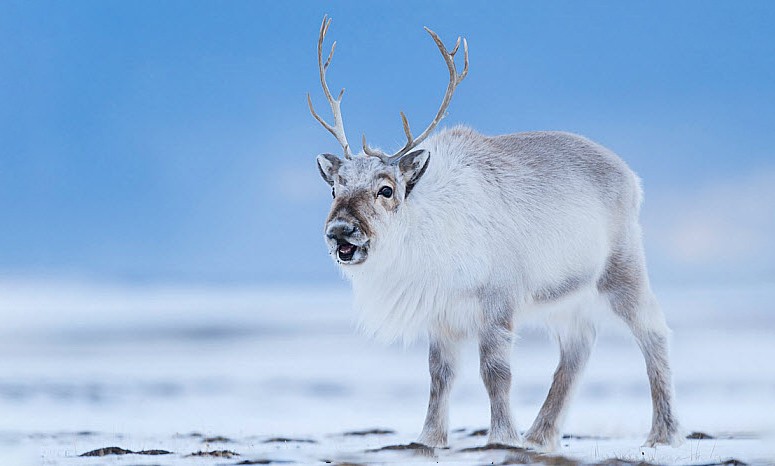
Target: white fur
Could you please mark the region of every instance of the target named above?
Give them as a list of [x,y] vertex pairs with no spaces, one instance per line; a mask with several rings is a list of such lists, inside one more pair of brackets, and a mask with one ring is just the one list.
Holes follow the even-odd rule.
[[[537,180],[529,178],[530,173],[515,171],[508,186],[494,186],[473,162],[472,154],[481,150],[482,136],[463,127],[438,133],[419,147],[432,154],[428,169],[407,200],[377,228],[368,259],[365,263],[343,269],[353,284],[356,308],[360,311],[360,327],[369,334],[386,341],[398,339],[410,341],[429,332],[468,335],[476,332],[481,321],[477,293],[486,287],[508,290],[520,311],[529,312],[533,291],[560,281],[565,277],[580,275],[591,278],[601,273],[618,230],[634,218],[631,211],[624,220],[601,202],[594,186],[583,178],[571,179],[567,186],[551,188],[552,198],[545,195],[546,188],[534,189]],[[637,188],[635,175],[627,169],[628,184]],[[505,154],[514,158],[504,165],[519,165],[519,154]],[[592,144],[578,136],[562,135],[585,144]],[[640,198],[637,189],[631,196]],[[612,157],[607,152],[601,158]]]
[[[588,358],[595,338],[595,307],[602,304],[628,323],[646,359],[654,407],[652,427],[646,445],[677,444],[683,439],[672,406],[672,382],[667,356],[668,329],[648,283],[638,218],[642,194],[638,177],[614,153],[580,136],[556,132],[539,132],[487,137],[462,126],[437,133],[418,147],[426,152],[409,153],[396,164],[386,164],[376,158],[362,157],[344,162],[326,157],[318,167],[337,195],[326,231],[329,248],[352,282],[361,330],[382,340],[409,342],[424,334],[430,337],[429,363],[432,388],[426,420],[419,441],[428,446],[443,446],[447,444],[449,387],[454,377],[457,344],[462,337],[477,336],[480,344],[480,369],[491,400],[491,425],[488,443],[513,445],[521,442],[509,410],[510,370],[508,361],[514,323],[541,321],[556,335],[562,354],[547,398],[523,443],[547,451],[559,446],[559,428],[568,398]],[[343,241],[358,246],[353,254],[337,255]],[[395,195],[387,197],[378,194],[385,184],[395,184]],[[413,188],[404,199],[405,186]]]

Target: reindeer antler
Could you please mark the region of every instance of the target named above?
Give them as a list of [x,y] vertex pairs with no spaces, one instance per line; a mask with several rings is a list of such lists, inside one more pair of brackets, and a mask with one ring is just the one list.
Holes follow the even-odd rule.
[[348,142],[345,133],[340,106],[344,91],[344,87],[340,92],[338,98],[334,99],[327,85],[325,76],[327,69],[331,62],[337,42],[333,42],[331,50],[325,63],[323,63],[322,56],[322,50],[324,39],[328,30],[331,20],[326,14],[321,25],[317,49],[320,79],[324,93],[331,107],[334,118],[334,124],[332,127],[315,112],[309,92],[307,95],[309,108],[314,118],[330,132],[333,134],[343,148],[345,158],[350,159],[352,156]]
[[450,103],[453,94],[457,86],[466,76],[468,72],[468,49],[466,39],[462,39],[464,54],[464,70],[458,75],[455,64],[454,57],[458,50],[462,40],[458,36],[455,46],[451,52],[448,51],[441,40],[435,32],[426,27],[424,29],[429,33],[438,47],[448,67],[450,75],[450,80],[446,92],[439,109],[435,117],[431,123],[417,138],[413,138],[407,118],[403,112],[400,113],[405,134],[407,138],[407,141],[403,148],[396,153],[390,156],[378,150],[371,149],[367,144],[365,134],[363,135],[362,142],[363,150],[367,155],[381,158],[387,164],[392,163],[415,147],[428,137],[433,130],[446,115],[446,111]]

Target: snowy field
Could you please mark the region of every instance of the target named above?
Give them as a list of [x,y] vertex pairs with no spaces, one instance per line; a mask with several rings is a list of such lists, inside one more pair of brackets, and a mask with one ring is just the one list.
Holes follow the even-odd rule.
[[[775,464],[775,286],[744,289],[656,290],[674,331],[672,348],[679,415],[687,432],[701,432],[712,438],[688,439],[682,447],[641,448],[650,424],[651,406],[643,360],[624,328],[613,322],[603,330],[566,421],[562,446],[555,456],[543,456],[531,451],[481,449],[487,439],[477,431],[487,426],[489,413],[485,390],[479,379],[475,346],[470,344],[464,353],[462,370],[452,395],[450,449],[436,450],[385,447],[408,445],[416,438],[423,422],[428,389],[425,345],[386,347],[354,334],[347,289],[321,290],[280,289],[276,290],[119,287],[4,281],[0,288],[0,465],[168,465],[397,463],[522,464],[636,463],[713,464],[733,460],[750,464]],[[539,332],[527,329],[514,347],[512,406],[520,429],[529,427],[546,393],[558,355],[555,345]],[[163,450],[170,454],[79,455],[109,446],[137,452]]]

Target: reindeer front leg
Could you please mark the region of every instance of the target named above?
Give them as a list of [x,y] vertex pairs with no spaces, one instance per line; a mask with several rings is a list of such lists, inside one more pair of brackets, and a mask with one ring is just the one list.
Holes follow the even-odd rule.
[[454,378],[458,352],[458,342],[435,337],[431,337],[429,353],[429,367],[431,379],[430,395],[427,414],[422,432],[418,440],[421,444],[432,447],[446,447],[448,437],[448,403],[451,386]]
[[490,399],[491,413],[491,419],[488,444],[499,444],[515,446],[521,443],[513,422],[510,407],[510,395],[511,381],[510,360],[512,345],[512,329],[513,311],[508,300],[496,292],[482,295],[483,324],[479,334],[480,366],[480,371]]

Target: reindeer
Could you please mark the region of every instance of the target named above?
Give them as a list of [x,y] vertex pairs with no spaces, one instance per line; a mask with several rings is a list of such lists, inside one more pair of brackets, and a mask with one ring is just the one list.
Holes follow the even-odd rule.
[[[323,45],[331,20],[324,16],[317,44],[320,83],[334,115],[333,126],[316,114],[308,93],[308,104],[313,117],[337,138],[343,149],[343,158],[328,153],[316,157],[320,174],[332,189],[333,203],[323,231],[330,254],[351,281],[361,329],[382,340],[429,338],[430,399],[419,442],[434,448],[448,445],[448,403],[460,342],[467,337],[478,337],[481,375],[490,400],[489,444],[524,445],[548,451],[558,447],[560,422],[569,397],[589,357],[596,335],[596,317],[590,310],[603,304],[629,326],[645,358],[653,405],[652,426],[645,445],[679,444],[682,438],[674,410],[668,351],[669,329],[649,285],[638,217],[642,194],[638,176],[612,151],[580,136],[562,132],[529,132],[490,137],[461,126],[431,134],[445,115],[454,91],[468,73],[468,45],[463,38],[464,69],[458,74],[454,60],[462,39],[449,52],[436,33],[425,27],[439,49],[449,70],[449,83],[436,117],[418,137],[414,137],[404,112],[400,113],[407,142],[392,156],[368,146],[363,135],[362,152],[354,156],[345,134],[341,111],[342,92],[334,99],[325,79],[337,42],[323,62]],[[545,321],[560,345],[560,359],[547,397],[524,439],[520,437],[510,411],[510,356],[515,325],[535,316]]]

